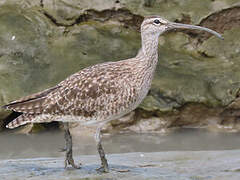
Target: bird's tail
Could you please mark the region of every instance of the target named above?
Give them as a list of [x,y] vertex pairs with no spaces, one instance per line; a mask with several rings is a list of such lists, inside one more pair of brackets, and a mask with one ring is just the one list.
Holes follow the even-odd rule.
[[12,129],[25,124],[33,122],[34,118],[35,120],[36,115],[32,114],[23,114],[21,115],[6,125],[7,128]]
[[45,99],[46,99],[48,94],[53,92],[57,90],[61,86],[57,86],[52,88],[27,96],[22,98],[18,100],[12,102],[6,105],[2,106],[2,108],[15,111],[16,112],[21,112],[27,114],[38,114],[43,112],[44,106]]

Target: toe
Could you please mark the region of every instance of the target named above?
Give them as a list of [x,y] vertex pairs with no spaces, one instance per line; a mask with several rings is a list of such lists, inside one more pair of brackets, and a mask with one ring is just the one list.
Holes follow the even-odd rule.
[[108,167],[104,167],[102,166],[98,168],[95,170],[101,173],[108,173],[109,172],[109,168]]

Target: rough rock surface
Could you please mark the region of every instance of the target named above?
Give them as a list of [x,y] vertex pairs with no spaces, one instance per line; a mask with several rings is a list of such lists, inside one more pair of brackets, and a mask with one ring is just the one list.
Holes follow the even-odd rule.
[[[179,31],[166,34],[160,38],[159,61],[152,88],[148,96],[135,112],[126,119],[114,121],[106,127],[105,131],[110,131],[115,129],[128,130],[139,132],[167,130],[172,127],[191,126],[195,127],[204,126],[233,131],[238,130],[239,105],[240,53],[239,29],[240,25],[240,6],[238,0],[188,1],[138,0],[134,1],[124,0],[106,0],[94,1],[84,0],[80,2],[76,0],[67,1],[39,0],[26,0],[0,1],[0,80],[1,84],[0,91],[0,101],[1,105],[18,98],[54,85],[73,73],[83,68],[96,63],[124,59],[135,55],[140,46],[139,26],[144,15],[158,14],[172,21],[203,25],[223,33],[225,40],[221,41],[207,34],[196,31]],[[0,119],[3,119],[10,113],[0,110]],[[0,121],[0,130],[4,123]]]

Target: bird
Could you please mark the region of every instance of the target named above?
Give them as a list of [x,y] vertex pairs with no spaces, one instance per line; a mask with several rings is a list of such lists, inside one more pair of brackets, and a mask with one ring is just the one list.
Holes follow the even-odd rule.
[[97,126],[95,137],[97,148],[101,161],[101,165],[98,170],[102,172],[109,172],[109,167],[104,150],[101,144],[101,130],[106,123],[119,118],[134,110],[143,100],[146,96],[150,88],[156,68],[158,60],[158,52],[159,36],[168,31],[179,29],[192,29],[205,31],[212,34],[221,39],[224,38],[218,33],[208,28],[199,26],[172,22],[159,16],[155,15],[145,17],[140,27],[141,37],[141,47],[136,56],[128,59],[111,62],[107,62],[91,66],[83,69],[70,76],[55,86],[40,92],[27,96],[3,106],[6,109],[22,113],[21,115],[9,123],[6,127],[12,129],[28,123],[39,123],[57,121],[63,122],[64,128],[66,145],[65,168],[69,165],[76,169],[82,167],[75,164],[72,153],[72,137],[69,128],[69,123],[76,122],[83,126],[93,124]]

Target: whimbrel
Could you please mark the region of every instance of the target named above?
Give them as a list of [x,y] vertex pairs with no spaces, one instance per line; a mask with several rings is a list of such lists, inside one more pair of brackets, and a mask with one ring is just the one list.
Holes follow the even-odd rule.
[[64,122],[66,145],[66,151],[65,168],[68,164],[76,168],[80,168],[74,162],[72,155],[72,140],[68,125],[68,122],[78,122],[83,125],[92,124],[97,124],[98,127],[95,136],[98,151],[101,161],[101,166],[99,169],[105,172],[109,171],[108,164],[101,143],[101,129],[106,122],[119,118],[133,110],[138,106],[145,97],[149,91],[158,60],[158,37],[163,33],[175,29],[193,29],[206,31],[222,39],[222,36],[213,30],[203,27],[178,23],[172,22],[158,16],[151,16],[145,18],[141,25],[141,34],[142,46],[136,57],[115,62],[108,62],[96,65],[83,69],[64,80],[54,87],[48,89],[12,102],[2,107],[18,112],[24,113],[8,124],[6,128],[14,128],[27,123],[35,123],[56,121],[60,121]]

